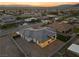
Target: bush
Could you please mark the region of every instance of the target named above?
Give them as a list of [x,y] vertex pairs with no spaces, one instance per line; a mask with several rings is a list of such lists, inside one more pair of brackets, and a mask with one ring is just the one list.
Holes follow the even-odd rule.
[[58,39],[64,42],[66,42],[70,39],[69,35],[68,37],[58,34],[57,35],[57,39]]

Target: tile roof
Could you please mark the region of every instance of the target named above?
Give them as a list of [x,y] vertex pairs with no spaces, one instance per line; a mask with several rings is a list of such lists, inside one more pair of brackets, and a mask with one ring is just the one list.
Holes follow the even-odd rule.
[[73,27],[69,24],[60,22],[61,23],[57,22],[54,22],[56,23],[53,23],[47,26],[50,27],[51,27],[57,30],[58,31],[65,31],[70,29],[71,28]]

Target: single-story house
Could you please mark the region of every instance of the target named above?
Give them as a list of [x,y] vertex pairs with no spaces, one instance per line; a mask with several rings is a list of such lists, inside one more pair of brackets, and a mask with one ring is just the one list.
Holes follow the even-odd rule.
[[48,45],[54,41],[56,40],[56,33],[54,29],[47,27],[40,28],[42,27],[38,28],[29,28],[16,32],[16,33],[21,35],[21,37],[22,37],[29,42],[32,41],[39,45],[40,47],[44,47]]
[[48,19],[52,21],[58,20],[58,16],[56,15],[47,15]]
[[44,24],[51,23],[51,21],[49,20],[42,20],[40,21]]
[[66,20],[70,21],[71,19],[72,21],[79,20],[75,17],[69,17],[64,20]]
[[0,19],[1,22],[6,23],[15,22],[16,21],[16,17],[15,17],[11,15],[3,15]]
[[47,17],[52,18],[56,18],[58,16],[56,15],[47,15]]
[[29,16],[31,17],[36,16],[34,14],[30,13],[23,13],[25,14],[21,14],[20,17],[24,17]]
[[78,18],[74,17],[69,17],[64,20],[68,21],[69,23],[73,23],[78,22]]
[[67,34],[67,33],[72,32],[73,26],[67,23],[61,22],[54,22],[54,23],[47,25],[47,26],[55,29],[56,31]]
[[37,18],[28,18],[26,19],[23,20],[28,22],[33,20],[37,20]]

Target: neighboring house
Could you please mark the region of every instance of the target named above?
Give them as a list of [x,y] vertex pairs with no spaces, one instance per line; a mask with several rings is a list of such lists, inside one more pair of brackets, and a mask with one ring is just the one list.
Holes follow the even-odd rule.
[[51,22],[48,20],[41,20],[43,24],[46,24]]
[[25,22],[31,22],[31,19],[27,18],[28,19],[24,19]]
[[31,17],[36,16],[34,14],[30,13],[23,13],[25,14],[21,14],[20,17],[27,17],[27,16]]
[[37,20],[37,18],[26,18],[28,19],[24,19],[24,21],[29,22],[33,20]]
[[57,15],[45,15],[47,16],[42,16],[39,18],[46,20],[53,20],[58,18]]
[[16,18],[14,16],[10,15],[3,15],[0,19],[0,20],[2,23],[6,23],[15,22],[16,20]]
[[53,18],[57,17],[57,15],[46,15],[48,16],[46,17]]
[[46,15],[48,16],[43,16],[41,19],[43,23],[51,23],[56,21],[60,18],[57,17],[57,15]]
[[65,34],[66,34],[70,32],[72,32],[73,26],[69,24],[62,22],[55,22],[47,26],[53,28],[57,31]]
[[27,23],[23,23],[23,25],[29,25]]
[[69,22],[64,20],[61,22],[66,23],[68,24]]
[[54,41],[56,40],[56,33],[53,29],[46,27],[42,28],[37,28],[39,29],[31,28],[27,28],[27,29],[16,32],[17,33],[21,35],[21,37],[22,37],[29,42],[32,41],[39,45],[39,46],[43,48],[44,47],[48,45]]
[[31,17],[33,18],[30,18],[24,19],[24,22],[27,23],[37,23],[41,22],[41,20],[37,18]]
[[69,17],[65,19],[68,20],[73,20],[74,21],[78,19],[75,17]]
[[48,16],[41,16],[40,19],[44,19],[44,20],[48,19]]
[[58,17],[56,16],[58,15],[47,15],[48,19],[54,21],[55,19],[56,21]]
[[67,54],[72,53],[69,55],[74,55],[79,56],[79,45],[75,44],[71,44],[73,45],[69,46],[68,51],[69,53]]
[[67,17],[69,18],[64,19],[70,23],[78,22],[78,19],[75,17]]

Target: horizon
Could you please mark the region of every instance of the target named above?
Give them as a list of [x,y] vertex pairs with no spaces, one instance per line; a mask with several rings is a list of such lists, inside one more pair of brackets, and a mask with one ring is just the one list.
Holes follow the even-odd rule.
[[5,5],[3,6],[8,5],[6,6],[15,5],[22,5],[22,6],[26,5],[30,6],[43,7],[50,7],[62,5],[66,5],[66,4],[70,5],[79,4],[79,2],[0,2],[0,5]]

